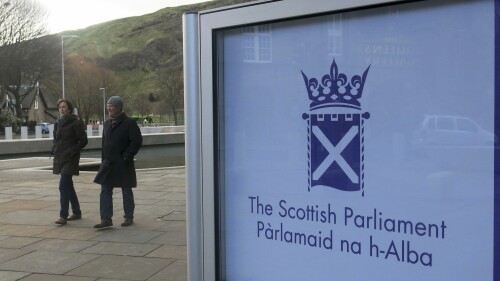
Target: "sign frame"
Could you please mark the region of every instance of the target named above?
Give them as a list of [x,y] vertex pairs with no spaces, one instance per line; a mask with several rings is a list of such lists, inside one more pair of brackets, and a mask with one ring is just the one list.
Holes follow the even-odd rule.
[[[199,280],[208,281],[223,280],[221,269],[223,262],[219,251],[225,247],[219,243],[221,233],[219,228],[222,218],[221,194],[218,189],[220,169],[218,155],[220,147],[224,145],[218,137],[219,132],[217,116],[219,103],[216,96],[222,84],[217,74],[219,67],[217,58],[218,52],[221,48],[218,31],[235,27],[288,20],[307,17],[340,11],[347,11],[414,2],[409,1],[359,0],[319,0],[309,1],[295,0],[279,1],[265,0],[196,13],[185,14],[183,18],[184,30],[184,58],[186,130],[186,167],[187,189],[188,271],[188,279],[192,281]],[[494,179],[495,196],[494,201],[494,266],[493,281],[500,281],[500,178],[498,173],[500,165],[500,152],[495,148],[494,163],[495,170]],[[495,96],[498,96],[500,81],[500,57],[499,53],[500,39],[500,21],[496,15],[495,21]],[[495,99],[495,132],[500,132],[500,99]],[[499,1],[495,0],[495,7],[497,14],[500,6]]]

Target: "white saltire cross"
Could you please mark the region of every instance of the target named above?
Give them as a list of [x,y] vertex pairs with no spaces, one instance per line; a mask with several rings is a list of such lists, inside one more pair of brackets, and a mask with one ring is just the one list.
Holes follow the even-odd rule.
[[346,174],[350,180],[354,183],[359,183],[359,178],[356,173],[342,156],[341,153],[347,146],[355,137],[358,133],[358,126],[352,126],[350,129],[339,142],[335,147],[324,134],[318,126],[313,126],[312,130],[313,134],[314,134],[329,153],[329,154],[313,173],[313,180],[318,180],[335,161],[337,162],[340,167]]

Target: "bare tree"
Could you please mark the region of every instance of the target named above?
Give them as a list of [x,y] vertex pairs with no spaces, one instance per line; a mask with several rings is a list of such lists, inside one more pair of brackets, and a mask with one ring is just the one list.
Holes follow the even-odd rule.
[[131,97],[129,102],[126,103],[126,109],[130,111],[132,115],[137,114],[140,119],[139,120],[142,125],[144,122],[144,118],[148,113],[152,112],[152,107],[153,109],[152,103],[148,98],[149,94],[145,93],[140,93]]
[[9,90],[14,96],[16,100],[16,115],[22,118],[21,103],[23,98],[20,91],[22,83],[30,86],[27,94],[33,89],[40,76],[47,57],[45,51],[53,49],[53,42],[50,40],[41,41],[32,39],[38,38],[47,33],[46,23],[47,13],[45,7],[35,0],[0,0],[0,62],[0,86],[3,92]]
[[0,46],[10,45],[39,37],[47,33],[47,9],[35,0],[0,0]]
[[161,71],[157,79],[160,92],[161,100],[166,105],[170,112],[174,117],[174,121],[175,125],[179,125],[179,114],[183,109],[184,98],[183,93],[183,78],[182,71],[176,70],[169,70],[165,71]]
[[111,96],[115,91],[115,79],[110,71],[89,60],[87,60],[79,56],[73,55],[68,60],[68,86],[69,90],[67,93],[68,97],[79,110],[79,115],[87,122],[92,118],[96,118],[101,119],[103,115],[103,100],[102,93],[99,89],[105,87],[107,96]]

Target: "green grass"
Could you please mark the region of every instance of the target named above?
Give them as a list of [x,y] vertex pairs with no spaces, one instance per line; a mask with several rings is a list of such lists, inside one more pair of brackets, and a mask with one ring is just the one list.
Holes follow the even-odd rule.
[[[120,95],[129,96],[145,93],[156,92],[156,72],[165,69],[182,69],[182,16],[184,12],[205,10],[245,2],[249,0],[216,0],[198,4],[165,8],[153,13],[141,16],[119,19],[99,24],[78,30],[66,31],[60,34],[77,35],[79,38],[66,38],[64,42],[65,57],[75,54],[92,61],[102,61],[108,69],[112,70],[118,79]],[[148,44],[158,40],[160,47],[171,51],[158,58],[153,56],[150,60],[141,60],[131,69],[120,69],[120,63],[127,64],[127,59],[117,59],[123,54],[148,58]],[[157,49],[152,48],[153,52]]]

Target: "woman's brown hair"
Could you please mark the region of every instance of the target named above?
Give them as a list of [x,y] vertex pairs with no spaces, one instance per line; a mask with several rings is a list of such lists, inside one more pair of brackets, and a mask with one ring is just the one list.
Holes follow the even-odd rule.
[[74,114],[73,113],[74,108],[71,102],[65,99],[59,99],[57,102],[57,107],[59,107],[60,103],[65,102],[70,112],[70,114]]

